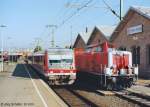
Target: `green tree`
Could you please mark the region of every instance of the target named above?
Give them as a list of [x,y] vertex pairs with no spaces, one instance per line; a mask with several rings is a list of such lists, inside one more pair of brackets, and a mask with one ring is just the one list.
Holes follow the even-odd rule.
[[34,50],[34,52],[42,51],[42,47],[40,46],[36,46]]

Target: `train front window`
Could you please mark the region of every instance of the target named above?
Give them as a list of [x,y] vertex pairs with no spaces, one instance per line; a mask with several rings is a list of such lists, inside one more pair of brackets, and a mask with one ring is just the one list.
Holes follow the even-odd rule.
[[53,69],[58,68],[62,67],[60,66],[61,64],[61,60],[49,60],[49,68],[53,68]]
[[49,62],[50,64],[55,63],[61,63],[61,60],[49,60]]
[[62,62],[67,63],[72,63],[74,61],[71,59],[62,59]]

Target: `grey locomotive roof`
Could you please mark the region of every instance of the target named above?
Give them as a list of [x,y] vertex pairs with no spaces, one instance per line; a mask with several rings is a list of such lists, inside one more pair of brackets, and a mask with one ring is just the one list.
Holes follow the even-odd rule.
[[48,54],[69,54],[73,53],[73,50],[72,49],[62,48],[50,48],[46,51],[48,51]]
[[144,16],[150,19],[150,7],[138,6],[133,6],[129,9],[131,9],[135,11],[143,16]]

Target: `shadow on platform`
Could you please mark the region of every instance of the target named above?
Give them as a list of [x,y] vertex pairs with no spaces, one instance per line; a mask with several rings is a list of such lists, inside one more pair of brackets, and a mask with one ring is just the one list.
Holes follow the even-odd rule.
[[[17,77],[30,78],[29,74],[30,74],[33,79],[37,79],[41,78],[37,75],[36,71],[29,67],[27,66],[29,65],[23,64],[17,64],[15,69],[14,70],[12,74],[12,76]],[[26,70],[24,66],[26,66],[28,69],[28,71]],[[29,72],[30,73],[28,73],[28,72]]]

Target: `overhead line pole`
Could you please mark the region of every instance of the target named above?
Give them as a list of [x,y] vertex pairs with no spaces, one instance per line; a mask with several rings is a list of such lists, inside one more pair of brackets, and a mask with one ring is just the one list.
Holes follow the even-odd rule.
[[51,43],[51,47],[54,47],[55,43],[54,38],[54,29],[57,28],[57,25],[46,25],[47,28],[52,28],[52,38]]
[[71,41],[71,49],[73,47],[72,44],[73,46],[72,41],[72,24],[70,27],[71,33],[70,31],[71,35],[71,39],[70,37]]
[[107,7],[114,15],[118,17],[120,21],[124,18],[122,18],[123,10],[123,0],[120,0],[120,4],[119,8],[120,12],[119,14],[115,13],[117,12],[111,8],[105,1],[106,0],[103,0],[104,3]]
[[123,0],[120,0],[120,21],[122,18],[122,12],[121,11],[123,10],[121,9],[122,7],[121,1]]
[[123,0],[120,0],[120,20],[122,20],[123,12]]

